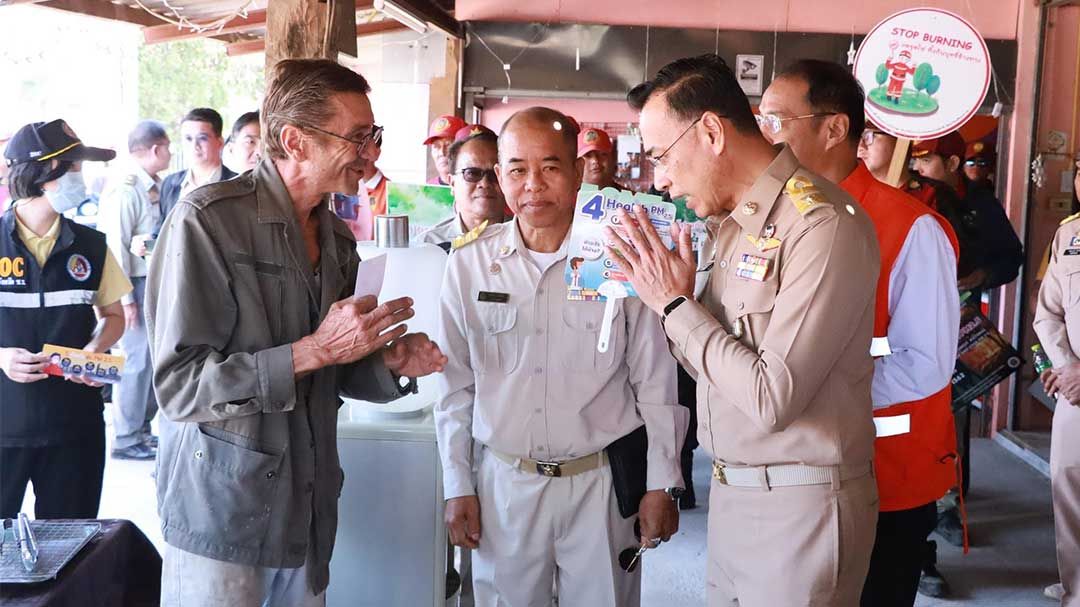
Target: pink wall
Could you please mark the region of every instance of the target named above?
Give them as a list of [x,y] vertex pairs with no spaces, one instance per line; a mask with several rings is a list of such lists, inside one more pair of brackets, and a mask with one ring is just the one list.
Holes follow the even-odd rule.
[[527,1],[487,0],[457,0],[455,15],[461,20],[513,21],[634,25],[735,30],[816,32],[825,33],[865,33],[883,18],[895,12],[915,6],[937,7],[950,10],[970,20],[986,38],[1012,39],[1016,37],[1021,4],[1032,0],[756,0],[668,0],[661,2],[653,0],[531,0]]
[[502,125],[514,112],[538,105],[550,107],[571,116],[580,122],[637,122],[637,116],[624,101],[610,100],[567,100],[545,99],[517,99],[511,98],[507,104],[503,104],[497,99],[488,99],[482,115],[482,124],[498,132]]

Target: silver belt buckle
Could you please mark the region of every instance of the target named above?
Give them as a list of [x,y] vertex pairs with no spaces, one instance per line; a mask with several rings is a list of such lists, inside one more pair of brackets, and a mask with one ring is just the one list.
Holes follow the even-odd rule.
[[536,470],[538,474],[548,477],[562,477],[561,464],[557,462],[536,461]]

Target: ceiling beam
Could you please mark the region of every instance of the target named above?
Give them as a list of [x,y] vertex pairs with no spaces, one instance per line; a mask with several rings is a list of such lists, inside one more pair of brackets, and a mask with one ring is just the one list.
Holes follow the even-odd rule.
[[[389,20],[385,20],[371,23],[358,24],[356,27],[356,35],[358,39],[365,36],[407,30],[405,26],[395,21]],[[226,46],[226,54],[231,57],[264,52],[265,48],[265,39],[258,39],[233,43]]]
[[135,24],[142,26],[158,26],[163,22],[142,10],[133,8],[123,5],[101,0],[52,0],[35,3],[39,6],[70,12],[74,12],[93,17]]
[[210,34],[216,35],[240,33],[263,27],[266,22],[266,9],[250,10],[245,17],[239,15],[225,23],[223,27],[200,32],[191,28],[182,28],[169,24],[156,25],[142,28],[145,44],[152,44],[204,37]]

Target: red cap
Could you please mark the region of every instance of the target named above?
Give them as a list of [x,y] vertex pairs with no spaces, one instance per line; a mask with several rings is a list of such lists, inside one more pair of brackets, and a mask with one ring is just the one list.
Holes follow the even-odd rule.
[[435,119],[430,125],[427,139],[424,140],[423,145],[429,145],[437,139],[453,139],[458,130],[467,125],[462,119],[452,115],[443,115]]
[[994,150],[983,141],[973,141],[975,142],[968,143],[965,149],[964,160],[979,158],[983,158],[988,160],[992,160],[994,156]]
[[963,139],[956,130],[941,137],[933,139],[915,141],[912,146],[911,157],[918,158],[931,154],[937,154],[946,159],[951,156],[963,157],[965,149],[965,143]]
[[494,135],[493,131],[485,126],[476,124],[467,124],[459,129],[454,136],[454,143],[462,141],[470,137],[484,133],[489,133]]
[[578,138],[578,158],[582,157],[592,151],[598,151],[606,153],[610,153],[613,149],[613,144],[609,135],[604,130],[593,128],[586,128],[579,133]]

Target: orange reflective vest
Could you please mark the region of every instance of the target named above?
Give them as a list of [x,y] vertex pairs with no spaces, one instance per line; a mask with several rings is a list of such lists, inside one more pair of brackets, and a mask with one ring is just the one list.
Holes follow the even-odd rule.
[[[875,469],[880,499],[880,511],[886,512],[912,509],[937,500],[957,483],[956,457],[956,440],[951,402],[951,383],[938,392],[920,400],[896,404],[873,411],[875,418],[910,415],[910,432],[877,438],[875,442]],[[874,223],[881,251],[881,268],[877,286],[874,338],[887,338],[890,320],[889,307],[889,281],[893,267],[914,222],[924,215],[932,215],[945,232],[959,258],[958,240],[947,220],[913,197],[876,180],[861,163],[840,185],[861,204]]]

